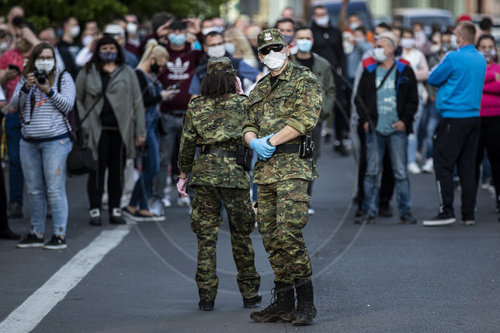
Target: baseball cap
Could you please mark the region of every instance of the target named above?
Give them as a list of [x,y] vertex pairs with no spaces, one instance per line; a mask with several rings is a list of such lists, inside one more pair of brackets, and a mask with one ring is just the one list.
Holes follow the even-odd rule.
[[225,73],[230,74],[234,74],[234,70],[231,61],[228,57],[213,57],[209,59],[207,69],[207,74],[212,74],[216,71],[222,71]]
[[283,35],[279,29],[271,28],[273,29],[267,29],[260,32],[257,37],[258,49],[258,51],[267,46],[274,45],[286,45],[286,43],[285,39]]

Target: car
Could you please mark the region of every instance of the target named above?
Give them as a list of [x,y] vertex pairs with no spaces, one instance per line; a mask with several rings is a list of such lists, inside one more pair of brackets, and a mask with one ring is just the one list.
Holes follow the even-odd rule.
[[[369,30],[373,30],[374,26],[373,25],[372,16],[367,1],[360,0],[348,1],[347,12],[347,17],[351,14],[357,14],[363,22],[363,26]],[[342,0],[313,0],[311,3],[311,16],[312,14],[312,8],[319,5],[323,5],[327,10],[329,14],[332,25],[338,26],[339,20],[339,16],[342,5]]]
[[398,8],[393,11],[393,24],[397,22],[401,24],[402,27],[412,27],[413,23],[419,22],[423,24],[425,33],[429,36],[432,32],[432,28],[433,24],[438,23],[440,24],[443,33],[447,27],[455,25],[455,19],[452,13],[447,10],[435,8]]

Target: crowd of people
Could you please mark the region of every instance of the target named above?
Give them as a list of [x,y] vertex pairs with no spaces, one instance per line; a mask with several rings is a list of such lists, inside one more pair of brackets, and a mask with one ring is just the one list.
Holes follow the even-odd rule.
[[[293,8],[287,7],[272,28],[256,24],[242,16],[229,26],[220,18],[177,18],[165,12],[155,14],[147,24],[132,14],[121,16],[101,27],[94,20],[82,24],[74,17],[67,17],[59,27],[47,27],[38,33],[18,6],[12,8],[0,28],[0,101],[4,118],[9,171],[8,192],[0,176],[0,237],[11,239],[21,238],[9,228],[8,219],[23,217],[23,192],[26,185],[30,209],[30,232],[22,237],[16,247],[66,248],[66,228],[68,221],[68,202],[66,193],[67,159],[79,137],[95,161],[95,168],[89,169],[87,185],[90,225],[101,226],[106,205],[110,224],[123,224],[127,221],[162,221],[173,200],[192,209],[191,225],[198,238],[199,254],[197,278],[201,310],[213,310],[218,281],[215,272],[215,247],[222,203],[228,212],[234,256],[239,273],[238,281],[246,307],[253,307],[261,300],[259,290],[260,278],[253,264],[254,251],[248,234],[254,229],[255,214],[275,276],[277,299],[265,310],[252,313],[252,319],[259,322],[280,320],[309,325],[316,314],[312,298],[311,267],[301,231],[314,211],[309,203],[322,141],[333,139],[333,150],[341,156],[348,156],[353,146],[358,163],[356,223],[374,223],[377,217],[392,217],[391,200],[395,189],[400,223],[417,224],[412,209],[409,174],[435,173],[440,206],[437,216],[422,222],[427,227],[454,223],[453,196],[458,183],[462,190],[461,224],[473,226],[479,178],[494,189],[497,214],[500,210],[500,152],[496,150],[500,128],[500,69],[490,18],[483,18],[478,30],[466,15],[460,18],[455,27],[442,27],[435,23],[428,37],[421,22],[409,27],[380,23],[370,32],[356,13],[341,17],[339,26],[334,26],[326,8],[320,5],[311,8],[312,20],[309,26],[295,17]],[[45,221],[50,216],[55,230],[51,239],[45,243]],[[172,193],[170,184],[177,184],[179,195]],[[295,309],[294,287],[300,302]]]

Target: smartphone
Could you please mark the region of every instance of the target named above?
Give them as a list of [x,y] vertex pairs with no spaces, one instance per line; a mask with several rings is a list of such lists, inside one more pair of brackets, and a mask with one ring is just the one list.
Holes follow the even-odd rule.
[[18,73],[21,73],[21,71],[19,67],[17,65],[13,64],[9,64],[8,67],[10,69],[16,70]]
[[166,90],[177,90],[181,87],[180,86],[179,82],[178,82],[174,83],[174,84],[167,87]]

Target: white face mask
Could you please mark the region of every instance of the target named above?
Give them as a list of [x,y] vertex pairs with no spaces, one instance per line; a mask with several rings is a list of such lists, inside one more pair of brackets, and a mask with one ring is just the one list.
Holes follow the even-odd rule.
[[134,23],[128,23],[126,28],[128,33],[134,35],[137,33],[137,25]]
[[92,35],[87,35],[82,38],[82,44],[85,46],[87,46],[91,44],[94,38]]
[[225,50],[231,55],[233,55],[235,53],[236,49],[235,45],[233,44],[235,43],[225,43]]
[[400,43],[403,48],[410,49],[414,47],[415,45],[415,39],[411,38],[402,38]]
[[441,46],[436,44],[433,44],[431,47],[431,52],[435,53],[439,51],[441,48]]
[[317,25],[321,27],[325,27],[328,26],[330,19],[328,15],[323,17],[317,18],[314,19],[314,20]]
[[206,36],[207,35],[211,32],[213,31],[217,31],[213,28],[215,27],[209,27],[207,28],[203,28],[202,30],[202,34]]
[[357,22],[354,22],[349,25],[350,30],[354,31],[356,29],[361,25]]
[[385,52],[384,48],[378,47],[380,48],[374,48],[373,51],[373,58],[379,63],[380,63],[384,62],[387,58],[387,57],[384,52]]
[[263,63],[264,61],[264,63],[270,70],[277,71],[282,68],[284,64],[287,57],[286,53],[276,52],[271,50],[269,54],[265,56]]
[[208,47],[207,53],[209,56],[210,57],[222,57],[224,56],[226,51],[225,49],[225,45],[223,44],[220,45]]
[[9,43],[7,42],[3,42],[1,43],[0,44],[0,51],[2,51],[2,52],[7,50],[9,47]]
[[70,32],[70,34],[73,38],[78,36],[80,33],[80,28],[78,25],[76,26],[71,27]]
[[39,59],[35,60],[35,66],[38,71],[44,71],[47,73],[51,72],[55,65],[55,60],[53,59]]

